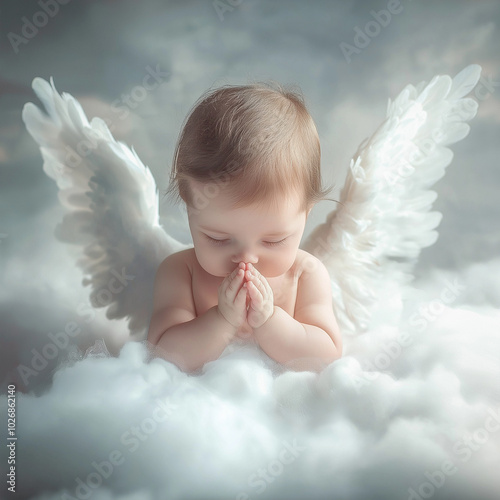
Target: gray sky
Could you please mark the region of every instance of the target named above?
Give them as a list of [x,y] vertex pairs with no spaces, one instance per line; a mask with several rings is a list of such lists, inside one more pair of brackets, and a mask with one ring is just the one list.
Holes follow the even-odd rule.
[[[422,252],[416,271],[422,288],[432,297],[441,291],[443,280],[457,276],[468,286],[454,304],[425,333],[426,344],[400,357],[394,368],[402,386],[381,375],[362,395],[375,406],[366,410],[346,381],[361,369],[346,358],[317,387],[302,376],[272,385],[263,369],[256,371],[262,383],[258,394],[249,389],[253,379],[244,374],[245,362],[227,366],[252,408],[248,410],[261,425],[241,434],[231,418],[210,414],[210,398],[188,407],[184,419],[203,408],[215,441],[208,440],[206,451],[218,467],[233,467],[235,485],[227,475],[226,493],[278,456],[283,440],[294,436],[276,431],[284,423],[269,417],[275,408],[266,404],[266,390],[281,394],[281,403],[290,409],[287,422],[314,428],[299,419],[316,403],[319,416],[332,409],[332,418],[315,434],[296,431],[308,448],[305,460],[285,469],[282,480],[260,497],[304,492],[292,482],[315,472],[317,491],[332,493],[326,482],[330,470],[343,477],[335,493],[350,493],[352,498],[408,498],[408,489],[425,480],[424,471],[436,470],[463,434],[481,426],[496,394],[491,381],[496,369],[487,354],[498,348],[498,318],[492,311],[500,306],[499,265],[500,221],[499,191],[500,83],[499,33],[500,5],[497,1],[266,1],[262,0],[122,1],[51,2],[2,0],[0,7],[0,252],[2,349],[0,353],[0,379],[5,384],[9,373],[32,360],[32,350],[46,346],[48,332],[57,332],[75,318],[75,307],[89,297],[74,262],[79,252],[56,241],[52,233],[63,214],[54,182],[43,173],[40,152],[20,120],[23,104],[37,101],[30,87],[34,77],[53,78],[57,89],[75,95],[89,116],[108,118],[116,138],[132,146],[152,171],[161,193],[166,190],[174,144],[185,116],[198,97],[211,86],[269,79],[300,86],[320,134],[324,182],[335,182],[338,197],[352,155],[383,119],[387,105],[407,84],[430,80],[436,74],[454,75],[470,63],[481,64],[484,74],[475,96],[480,107],[467,138],[452,147],[455,157],[433,189],[439,194],[433,208],[443,214],[437,242]],[[75,477],[91,473],[91,460],[104,460],[115,447],[124,451],[120,438],[134,422],[143,421],[153,410],[155,395],[166,397],[166,385],[173,375],[164,364],[142,364],[139,347],[131,345],[114,366],[108,361],[95,366],[88,360],[53,378],[57,362],[70,359],[72,350],[65,351],[29,382],[29,389],[39,396],[20,398],[20,421],[26,431],[24,471],[26,494],[48,492],[44,500],[59,498],[63,487],[75,495]],[[205,430],[177,425],[148,440],[135,455],[125,448],[127,462],[108,481],[100,498],[151,498],[163,488],[192,493],[191,476],[198,472],[209,485],[217,470],[181,459],[184,448],[194,455]],[[475,472],[484,480],[484,499],[495,479],[484,471],[489,458],[499,460],[498,434],[433,496],[467,494]],[[82,350],[103,336],[111,353],[117,354],[125,339],[123,322],[109,323],[100,310],[75,342]],[[161,205],[161,223],[175,237],[189,242],[189,232],[182,211],[164,200]],[[225,368],[218,366],[202,385],[234,403],[228,414],[241,407],[225,380]],[[257,439],[263,446],[245,463],[232,455],[230,441],[240,439],[247,451]],[[160,74],[157,88],[134,100],[129,98],[152,68]],[[324,201],[315,208],[306,228],[306,236],[333,207]],[[347,56],[341,44],[354,45],[359,32],[375,29],[365,46]],[[337,399],[310,402],[310,393],[325,390]],[[452,428],[445,408],[455,408],[461,419]],[[365,340],[355,347],[370,358],[373,346]],[[463,345],[478,349],[475,357],[464,360]],[[177,465],[164,476],[162,460]],[[373,421],[365,421],[359,412],[373,414]],[[136,487],[142,487],[144,496],[132,497]],[[323,476],[316,462],[329,464]],[[210,456],[214,442],[223,451]],[[342,445],[326,440],[329,435],[342,440]],[[227,422],[227,434],[220,430],[220,420]],[[470,331],[483,335],[474,344]],[[55,434],[61,437],[57,447],[50,438]],[[53,414],[65,415],[59,424]],[[389,5],[396,12],[387,17]],[[436,440],[447,445],[434,447]]]

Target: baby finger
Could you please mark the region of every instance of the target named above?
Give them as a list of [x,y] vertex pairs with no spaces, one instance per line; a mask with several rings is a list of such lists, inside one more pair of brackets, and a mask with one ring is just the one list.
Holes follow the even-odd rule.
[[226,297],[232,302],[235,299],[241,288],[244,280],[244,273],[242,269],[238,269],[238,271],[229,283],[225,292]]
[[254,282],[248,282],[248,289],[251,300],[255,303],[256,307],[260,307],[262,304],[264,299],[262,294],[261,292],[256,286]]

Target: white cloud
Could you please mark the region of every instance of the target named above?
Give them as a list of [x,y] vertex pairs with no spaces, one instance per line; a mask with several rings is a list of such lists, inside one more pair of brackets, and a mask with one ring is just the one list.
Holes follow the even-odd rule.
[[[254,346],[241,344],[230,346],[219,360],[207,364],[199,377],[187,376],[170,363],[158,358],[149,361],[148,342],[125,344],[117,358],[89,357],[58,369],[51,385],[41,396],[17,394],[18,472],[29,471],[29,481],[19,482],[19,490],[29,495],[50,491],[60,496],[64,491],[75,496],[78,484],[98,484],[110,490],[110,498],[121,499],[124,493],[142,490],[154,498],[158,491],[171,492],[170,498],[236,498],[239,493],[254,497],[320,498],[321,491],[335,497],[346,491],[350,498],[408,498],[410,488],[417,489],[428,480],[425,473],[437,473],[446,461],[452,461],[454,473],[447,475],[441,492],[459,500],[468,498],[462,488],[483,488],[483,499],[492,498],[499,481],[488,464],[500,454],[500,430],[480,430],[500,417],[500,395],[496,385],[500,372],[497,355],[500,344],[500,315],[497,310],[450,304],[421,331],[414,331],[405,318],[397,331],[389,332],[383,327],[355,339],[345,339],[349,354],[329,366],[321,374],[285,372]],[[444,273],[435,281],[420,289],[421,299],[431,300],[441,293],[443,280],[451,278]],[[384,349],[405,331],[412,331],[413,342],[398,351]],[[479,281],[487,265],[465,271],[468,282]],[[376,356],[388,352],[389,365]],[[117,465],[101,464],[115,458]],[[7,403],[3,396],[1,403],[3,412]]]
[[[497,499],[500,486],[495,465],[500,457],[500,431],[486,429],[500,411],[499,371],[500,295],[499,261],[478,252],[486,243],[494,249],[496,143],[492,144],[497,125],[498,95],[494,92],[482,102],[472,129],[486,130],[460,149],[450,168],[475,174],[453,178],[450,171],[438,187],[444,217],[464,239],[447,238],[425,252],[429,262],[460,263],[457,271],[426,271],[409,294],[403,321],[398,329],[383,326],[362,336],[345,339],[346,355],[319,375],[283,371],[255,348],[242,346],[207,366],[200,377],[189,377],[159,358],[148,362],[146,344],[127,343],[116,357],[67,361],[75,351],[65,348],[28,386],[30,394],[17,393],[17,452],[18,490],[25,499],[56,500],[65,494],[102,500],[142,500],[198,498],[295,498],[406,499],[412,487],[421,497],[490,500]],[[487,76],[500,81],[493,3],[443,3],[432,8],[414,2],[349,65],[343,60],[338,43],[365,19],[369,21],[371,5],[298,2],[285,10],[280,3],[242,2],[220,23],[211,4],[180,2],[165,10],[161,1],[122,6],[94,6],[87,17],[65,18],[66,35],[58,39],[57,21],[14,59],[1,55],[11,79],[54,75],[59,90],[102,88],[103,92],[83,104],[115,116],[108,106],[128,86],[140,82],[147,64],[159,64],[173,75],[118,126],[119,138],[133,144],[154,173],[161,190],[166,187],[172,147],[185,114],[200,94],[210,86],[267,77],[301,85],[318,121],[327,176],[333,168],[345,173],[351,153],[382,119],[386,101],[407,85],[478,62]],[[1,157],[18,161],[2,206],[9,218],[8,241],[2,241],[5,274],[2,290],[2,340],[10,343],[2,355],[3,368],[31,362],[33,348],[43,349],[49,332],[58,332],[70,321],[78,321],[83,330],[74,342],[84,348],[102,336],[110,352],[117,354],[127,335],[123,322],[109,323],[101,313],[86,324],[74,307],[88,295],[70,252],[48,237],[60,215],[53,192],[34,184],[30,162],[34,147],[2,140]],[[472,213],[470,227],[460,226],[453,207],[444,203],[446,191]],[[452,302],[439,303],[446,281],[458,278],[464,287]],[[189,237],[180,212],[161,214],[184,239]],[[400,344],[403,333],[410,335],[410,345]],[[5,415],[6,397],[0,397],[0,412]],[[466,186],[470,195],[462,196],[458,187]],[[485,261],[464,265],[473,258]],[[431,315],[423,318],[420,306]]]

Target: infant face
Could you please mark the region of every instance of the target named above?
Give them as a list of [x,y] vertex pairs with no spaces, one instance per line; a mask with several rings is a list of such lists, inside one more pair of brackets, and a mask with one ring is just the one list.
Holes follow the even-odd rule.
[[[227,191],[221,190],[217,196],[211,199],[207,206],[200,210],[187,212],[196,256],[199,263],[206,272],[216,277],[225,277],[235,269],[239,262],[250,263],[265,277],[277,277],[289,270],[294,263],[307,218],[307,212],[300,210],[301,201],[298,194],[280,199],[277,208],[256,204],[238,208],[233,207]],[[195,181],[190,181],[194,185],[203,186]]]

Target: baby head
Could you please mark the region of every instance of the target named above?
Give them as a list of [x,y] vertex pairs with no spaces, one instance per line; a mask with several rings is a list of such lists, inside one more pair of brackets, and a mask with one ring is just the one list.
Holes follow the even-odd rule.
[[207,272],[215,276],[227,276],[241,261],[251,263],[266,277],[278,276],[289,270],[295,260],[309,210],[330,191],[322,187],[320,168],[320,143],[316,128],[300,94],[275,84],[251,84],[242,86],[227,86],[209,91],[200,98],[189,114],[182,129],[176,146],[169,191],[174,192],[186,203],[190,228],[198,261]]

